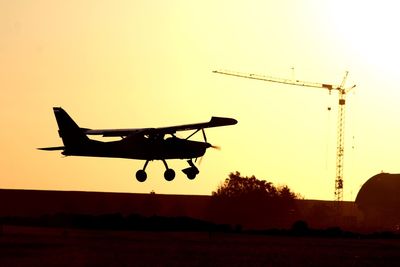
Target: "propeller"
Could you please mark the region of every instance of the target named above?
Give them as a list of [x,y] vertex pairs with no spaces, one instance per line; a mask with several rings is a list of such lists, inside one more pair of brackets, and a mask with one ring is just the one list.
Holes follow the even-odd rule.
[[211,144],[211,148],[213,148],[220,151],[222,148],[220,146],[212,145]]
[[[209,148],[210,147],[219,151],[221,150],[221,147],[220,146],[212,145],[210,144]],[[197,159],[196,157],[195,162],[196,164],[198,159],[199,159],[199,165],[201,165],[204,155],[202,157],[198,158]]]
[[[205,144],[206,142],[207,144],[207,139],[204,129],[201,129],[203,136]],[[221,147],[219,146],[217,146],[209,144],[211,148],[218,149],[216,150],[221,150]]]

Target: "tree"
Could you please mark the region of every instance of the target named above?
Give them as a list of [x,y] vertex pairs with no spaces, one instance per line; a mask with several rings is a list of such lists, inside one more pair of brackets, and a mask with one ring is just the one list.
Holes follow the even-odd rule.
[[299,196],[290,190],[288,186],[275,187],[273,183],[258,179],[253,175],[249,177],[241,175],[238,171],[229,174],[228,178],[216,189],[218,190],[212,192],[212,209],[214,216],[223,218],[234,223],[250,225],[276,225],[285,223],[285,226],[290,225],[297,209],[295,201]]
[[227,197],[231,198],[240,197],[263,198],[278,199],[293,200],[298,198],[298,195],[294,193],[290,190],[288,186],[275,187],[272,183],[265,180],[261,180],[257,179],[254,175],[250,177],[242,177],[240,173],[238,171],[229,174],[228,178],[225,179],[224,183],[219,186],[216,191],[212,191],[212,196],[217,197]]

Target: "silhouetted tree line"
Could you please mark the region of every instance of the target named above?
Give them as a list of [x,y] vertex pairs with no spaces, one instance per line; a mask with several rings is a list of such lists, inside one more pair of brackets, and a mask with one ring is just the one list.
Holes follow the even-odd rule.
[[294,201],[300,197],[285,186],[276,187],[273,183],[257,179],[254,175],[250,177],[243,176],[237,171],[229,174],[228,178],[218,187],[216,191],[212,192],[212,202],[210,210],[213,218],[217,219],[223,214],[225,221],[234,222],[239,225],[244,224],[248,225],[252,223],[255,225],[283,225],[290,226],[297,214],[297,207]]
[[237,197],[249,197],[258,198],[263,197],[271,199],[292,200],[299,198],[299,195],[294,193],[286,186],[277,187],[273,185],[273,183],[262,180],[257,179],[254,175],[250,177],[245,177],[241,176],[240,172],[236,171],[229,174],[228,178],[225,179],[224,183],[217,188],[217,190],[212,192],[212,196],[219,197],[224,197],[228,198]]
[[394,232],[390,231],[382,231],[367,233],[362,233],[351,231],[347,231],[343,230],[339,227],[315,228],[310,228],[305,220],[298,220],[293,223],[290,229],[274,229],[256,230],[252,230],[246,231],[247,234],[262,235],[286,236],[295,237],[312,237],[335,238],[346,238],[369,239],[399,239],[400,237],[399,233]]
[[118,213],[114,214],[95,215],[77,214],[69,214],[59,213],[61,214],[47,215],[36,217],[6,217],[0,218],[0,235],[2,234],[1,229],[1,225],[8,225],[46,227],[60,227],[70,229],[97,230],[128,231],[185,231],[208,232],[240,233],[258,235],[283,236],[302,237],[306,236],[311,237],[371,238],[383,239],[400,239],[400,234],[388,231],[380,232],[375,232],[367,234],[363,234],[355,232],[345,231],[338,227],[331,227],[323,229],[317,229],[309,228],[307,222],[300,220],[293,223],[291,227],[286,229],[280,228],[275,228],[260,230],[244,230],[233,227],[227,224],[216,224],[187,217],[169,217],[155,216],[147,217],[135,214],[124,216]]
[[229,225],[220,225],[209,222],[188,217],[175,217],[153,216],[147,217],[136,214],[132,214],[127,216],[118,213],[112,214],[97,215],[79,214],[72,214],[58,213],[60,214],[49,215],[45,215],[37,217],[6,217],[0,218],[0,224],[4,224],[24,226],[51,227],[58,227],[95,230],[127,230],[150,231],[230,231]]

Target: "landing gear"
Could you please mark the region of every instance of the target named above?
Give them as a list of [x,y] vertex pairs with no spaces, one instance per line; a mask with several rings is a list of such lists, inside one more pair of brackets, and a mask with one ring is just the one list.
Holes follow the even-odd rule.
[[143,170],[138,170],[136,173],[136,179],[140,182],[145,182],[147,178],[147,175],[145,171]]
[[196,169],[195,169],[190,167],[186,169],[185,169],[184,173],[185,173],[188,179],[191,180],[195,179],[197,175],[199,172],[196,167]]
[[164,176],[165,180],[170,181],[172,181],[175,177],[175,171],[172,169],[168,169],[164,172]]
[[145,164],[142,170],[138,170],[136,173],[136,178],[139,182],[143,182],[146,181],[147,177],[147,175],[145,171],[146,168],[149,162],[148,159],[145,163]]
[[[196,178],[197,174],[199,174],[199,170],[198,169],[194,164],[192,160],[193,159],[191,159],[187,161],[189,165],[189,167],[182,170],[182,172],[186,175],[188,179],[192,180]],[[147,179],[147,174],[145,170],[150,160],[147,160],[144,165],[143,169],[137,171],[136,173],[136,177],[137,181],[141,182],[145,182]],[[163,163],[166,169],[164,173],[164,177],[166,181],[170,181],[174,180],[175,176],[175,172],[174,170],[169,168],[165,160],[162,160]]]
[[186,174],[187,178],[191,180],[195,179],[195,178],[199,172],[198,168],[194,165],[192,160],[188,160],[187,162],[189,163],[190,167],[187,168],[182,170],[183,173]]
[[164,172],[164,176],[165,180],[170,181],[172,181],[175,177],[175,172],[174,170],[169,168],[165,160],[162,160],[164,164],[165,168],[166,166],[166,171]]

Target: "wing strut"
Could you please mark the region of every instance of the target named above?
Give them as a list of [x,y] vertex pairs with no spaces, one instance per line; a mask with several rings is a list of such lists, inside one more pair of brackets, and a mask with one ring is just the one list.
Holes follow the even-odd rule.
[[207,139],[204,128],[200,129],[202,130],[203,137],[205,142],[207,143]]
[[189,135],[186,139],[187,140],[193,136],[198,132],[201,130],[204,130],[202,129],[197,129],[196,131]]

